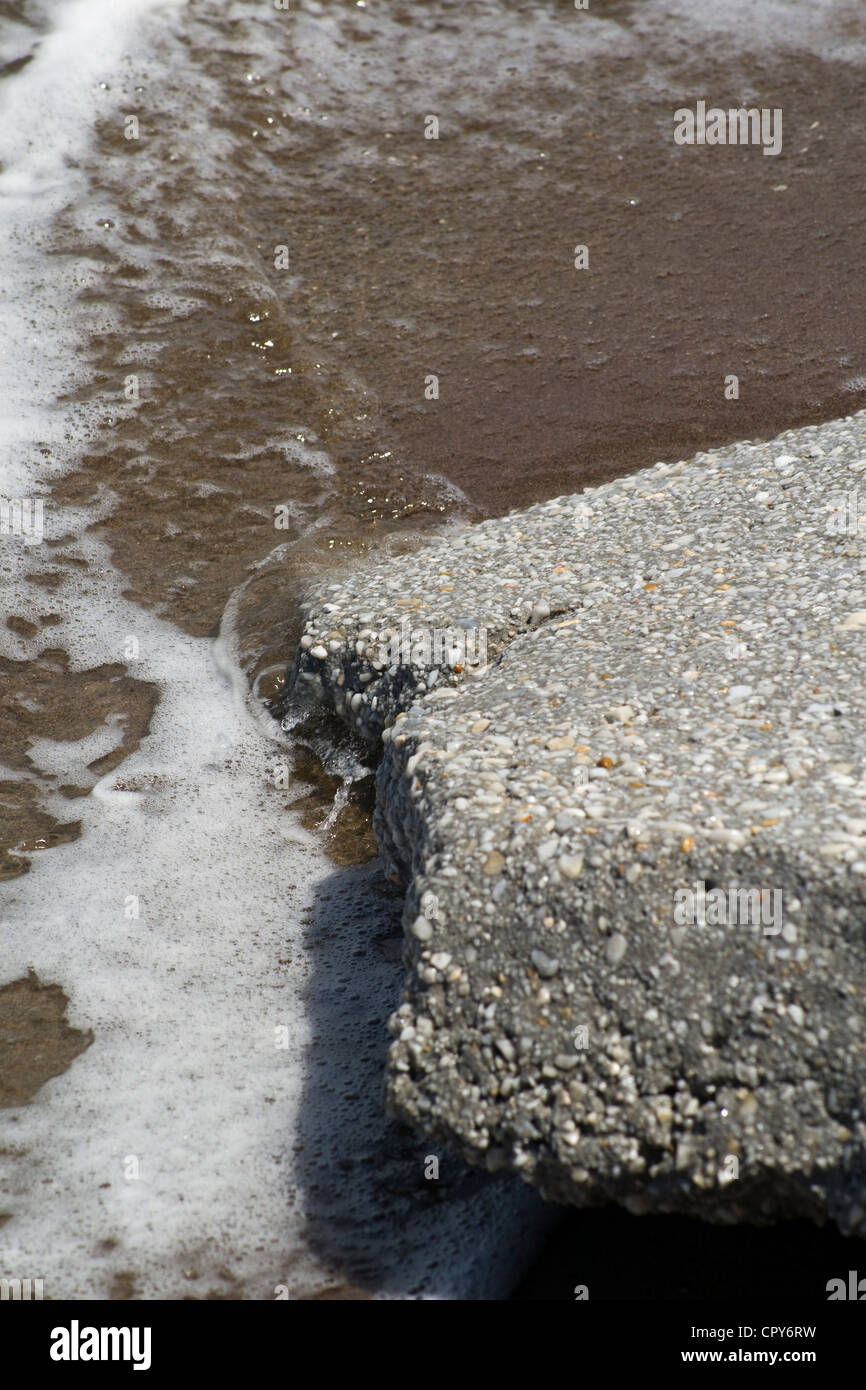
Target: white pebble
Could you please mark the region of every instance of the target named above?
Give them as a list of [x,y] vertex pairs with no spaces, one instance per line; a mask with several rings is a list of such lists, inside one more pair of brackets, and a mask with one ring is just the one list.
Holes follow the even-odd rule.
[[608,942],[606,950],[606,957],[608,964],[615,966],[621,961],[626,953],[628,943],[626,939],[622,934],[617,932],[613,934]]
[[584,863],[582,855],[562,855],[558,862],[558,866],[561,873],[568,879],[575,879],[581,875]]

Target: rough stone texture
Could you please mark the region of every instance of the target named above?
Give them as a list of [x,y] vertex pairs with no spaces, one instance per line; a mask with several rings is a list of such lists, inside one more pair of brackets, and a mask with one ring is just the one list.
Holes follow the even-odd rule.
[[[799,1212],[866,1235],[866,949],[866,414],[756,444],[744,443],[444,535],[412,555],[362,564],[312,600],[289,686],[328,703],[366,740],[383,742],[375,826],[387,865],[405,884],[407,992],[391,1024],[388,1102],[397,1114],[490,1169],[510,1165],[554,1200],[582,1205],[613,1198],[635,1211],[687,1211],[721,1221],[772,1219]],[[489,665],[429,668],[423,639],[385,663],[381,646],[406,615],[415,629],[485,630]],[[698,884],[766,893],[758,921],[680,923],[674,893]]]

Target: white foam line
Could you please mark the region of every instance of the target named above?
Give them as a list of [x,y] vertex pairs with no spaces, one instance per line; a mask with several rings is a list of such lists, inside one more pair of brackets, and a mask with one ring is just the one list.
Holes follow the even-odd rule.
[[19,190],[26,196],[52,189],[61,196],[69,192],[69,163],[90,137],[99,82],[115,72],[122,57],[129,52],[137,23],[149,13],[180,9],[179,0],[79,0],[55,9],[56,21],[51,31],[40,40],[35,58],[15,75],[4,80],[0,94],[0,122],[4,192]]
[[[161,701],[142,746],[84,798],[68,804],[83,823],[79,840],[33,856],[32,870],[3,888],[1,983],[33,970],[68,993],[70,1023],[94,1030],[94,1044],[5,1123],[3,1263],[8,1277],[43,1278],[46,1298],[106,1298],[118,1273],[130,1273],[138,1298],[163,1299],[218,1293],[269,1300],[282,1285],[295,1298],[343,1277],[310,1247],[310,1201],[319,1207],[331,1250],[344,1239],[356,1253],[370,1230],[369,1259],[380,1266],[385,1296],[500,1297],[542,1228],[535,1195],[482,1188],[447,1204],[418,1207],[390,1225],[391,1189],[362,1168],[341,1193],[339,1163],[382,1142],[380,1026],[396,999],[398,967],[362,945],[375,935],[376,902],[358,879],[324,910],[320,890],[334,894],[333,867],[274,786],[273,769],[286,753],[278,727],[263,715],[251,718],[250,699],[235,661],[230,601],[225,637],[216,643],[187,636],[123,598],[103,544],[90,534],[78,543],[90,566],[73,577],[74,593],[59,595],[76,667],[111,660],[133,634],[142,653],[130,672],[160,687]],[[400,1184],[411,1180],[412,1166],[379,1150]],[[304,912],[314,913],[326,945],[311,950]],[[346,979],[365,1001],[360,1011],[344,1000]],[[298,1139],[309,1155],[300,1170],[293,1150]],[[416,1169],[430,1143],[419,1138]]]
[[80,338],[68,313],[74,270],[38,254],[46,249],[43,239],[52,219],[86,187],[80,158],[91,142],[94,121],[116,108],[116,97],[110,89],[127,54],[135,51],[140,23],[148,16],[182,10],[181,0],[76,0],[72,4],[56,7],[56,26],[38,42],[34,58],[17,73],[0,81],[0,366],[0,495],[29,495],[38,491],[46,459],[35,450],[39,444],[51,447],[55,463],[69,463],[75,454],[68,415],[45,404],[84,380],[76,361]]
[[[15,1116],[15,1144],[7,1180],[13,1218],[5,1228],[5,1264],[38,1270],[55,1297],[106,1297],[112,1271],[131,1269],[142,1297],[179,1297],[198,1290],[183,1275],[193,1267],[211,1289],[222,1265],[243,1283],[246,1296],[273,1297],[288,1249],[296,1261],[294,1277],[322,1282],[315,1261],[303,1262],[300,1217],[289,1203],[288,1162],[308,1031],[300,995],[308,973],[298,939],[290,978],[280,963],[297,939],[301,911],[330,867],[294,819],[279,813],[267,771],[279,749],[251,724],[236,691],[215,664],[213,647],[117,601],[100,610],[91,591],[85,605],[108,647],[134,630],[148,656],[133,669],[162,690],[162,702],[141,749],[73,808],[83,821],[81,840],[36,856],[31,873],[8,884],[3,916],[3,980],[21,976],[32,966],[44,981],[60,981],[71,999],[70,1022],[95,1031],[94,1045]],[[275,1049],[275,1028],[288,1028],[289,1049]],[[117,1241],[111,1260],[97,1256],[101,1240]]]

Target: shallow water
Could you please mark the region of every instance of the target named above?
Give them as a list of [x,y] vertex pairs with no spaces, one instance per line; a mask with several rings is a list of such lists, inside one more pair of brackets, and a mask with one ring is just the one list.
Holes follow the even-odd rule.
[[[3,984],[36,973],[68,994],[70,1023],[94,1043],[9,1121],[16,1127],[5,1233],[21,1260],[53,1260],[58,1288],[176,1296],[191,1267],[215,1290],[266,1298],[289,1260],[293,1296],[357,1279],[367,1288],[442,1293],[449,1279],[387,1241],[389,1181],[426,1231],[429,1188],[417,1186],[427,1144],[406,1154],[376,1116],[386,1014],[400,987],[394,905],[376,874],[362,788],[349,792],[342,750],[324,775],[311,753],[269,721],[261,702],[279,691],[303,587],[376,545],[409,546],[433,524],[481,517],[721,442],[846,413],[865,402],[863,22],[855,0],[734,0],[699,8],[680,0],[597,0],[586,13],[560,2],[314,3],[281,11],[246,0],[215,6],[81,0],[62,6],[0,3],[0,213],[8,230],[0,295],[0,493],[46,499],[43,543],[1,537],[0,878],[5,879]],[[674,145],[673,111],[698,101],[783,109],[783,152]],[[493,1274],[461,1254],[456,1226],[439,1228],[461,1293],[503,1293],[522,1259]],[[376,1197],[325,1198],[359,1162],[378,1163],[391,1145],[394,1159]],[[344,991],[355,948],[344,917],[350,900],[369,956],[347,1024]],[[37,1216],[26,1168],[36,1153],[57,1194]],[[143,1161],[167,1095],[175,1113],[162,1149]],[[457,1198],[488,1212],[495,1200],[462,1173]],[[57,1229],[71,1209],[82,1235],[53,1255]],[[216,1126],[233,1135],[227,1166],[207,1139]],[[149,1190],[123,1175],[128,1155],[152,1176]],[[206,1253],[197,1236],[216,1210],[222,1225]],[[348,1108],[322,1129],[322,1116],[342,1087]],[[293,1041],[280,1057],[269,1040],[284,1025]],[[314,1057],[317,1036],[334,1030],[324,1063]],[[110,1197],[69,1196],[105,1180]],[[303,926],[305,907],[322,927],[312,941]],[[589,247],[589,268],[574,268],[575,246]],[[493,1222],[486,1258],[505,1248]],[[526,1231],[545,1224],[525,1202]]]

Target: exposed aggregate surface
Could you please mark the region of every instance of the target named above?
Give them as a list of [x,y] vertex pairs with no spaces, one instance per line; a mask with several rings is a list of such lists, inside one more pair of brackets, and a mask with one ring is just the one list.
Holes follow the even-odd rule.
[[[411,555],[368,560],[312,596],[289,687],[330,705],[354,731],[381,748],[375,827],[387,868],[405,884],[407,991],[392,1020],[387,1099],[393,1112],[491,1170],[512,1167],[556,1201],[585,1205],[613,1198],[634,1211],[685,1211],[724,1222],[805,1214],[866,1236],[866,1119],[863,1108],[866,1000],[866,413],[756,443],[743,442],[442,535]],[[684,924],[675,912],[676,892],[734,890],[727,909]],[[462,653],[467,635],[486,640],[486,666]],[[450,632],[451,661],[432,651],[434,629]]]

